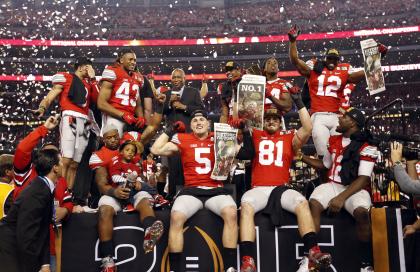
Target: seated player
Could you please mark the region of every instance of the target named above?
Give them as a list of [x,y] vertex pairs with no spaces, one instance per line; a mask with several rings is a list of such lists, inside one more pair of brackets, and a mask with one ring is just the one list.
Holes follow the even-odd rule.
[[321,214],[327,208],[330,214],[336,214],[343,208],[349,212],[355,219],[358,238],[360,243],[360,251],[362,258],[361,271],[372,271],[373,259],[372,255],[371,234],[369,219],[369,210],[371,206],[371,198],[369,192],[363,189],[370,184],[370,178],[376,161],[379,155],[376,147],[369,144],[369,139],[360,131],[364,127],[365,119],[364,115],[360,110],[353,108],[348,108],[339,119],[339,124],[336,130],[342,135],[331,136],[329,140],[329,146],[326,154],[323,158],[323,160],[313,159],[308,156],[302,155],[302,161],[318,169],[328,169],[328,174],[329,182],[322,184],[316,188],[310,197],[310,203],[311,211],[317,231],[319,231]]
[[[121,211],[123,205],[129,200],[132,195],[132,204],[139,213],[141,222],[145,228],[143,247],[146,253],[151,252],[163,233],[163,223],[156,219],[155,215],[150,203],[151,195],[144,191],[139,191],[141,186],[136,176],[140,171],[135,165],[127,162],[132,160],[137,151],[136,146],[127,141],[121,148],[124,159],[120,161],[114,157],[108,167],[112,176],[109,182],[107,169],[103,167],[98,168],[96,174],[96,179],[100,191],[104,194],[100,199],[98,204],[99,208],[98,228],[100,244],[99,245],[100,256],[102,257],[102,272],[112,272],[117,270],[113,259],[114,251],[112,240],[113,226],[113,217],[116,212]],[[121,186],[121,183],[128,180],[133,182],[136,190],[131,194],[131,189],[125,186]],[[118,130],[113,130],[118,136]],[[116,178],[119,172],[120,179]],[[136,175],[134,175],[133,171],[136,171]]]
[[[330,254],[321,252],[317,243],[316,230],[311,215],[308,202],[302,194],[289,186],[290,175],[289,170],[295,154],[307,141],[311,134],[312,126],[309,114],[302,101],[298,87],[290,87],[291,96],[297,107],[302,127],[297,131],[281,130],[281,112],[276,108],[266,109],[264,116],[264,130],[252,130],[252,139],[248,132],[244,132],[244,143],[237,156],[240,159],[252,159],[252,189],[248,191],[242,196],[241,203],[240,230],[240,246],[242,257],[241,272],[255,272],[256,268],[254,259],[255,237],[255,231],[254,214],[264,209],[270,215],[275,226],[281,225],[280,217],[283,209],[297,216],[299,232],[303,240],[306,255],[300,265],[299,271],[316,271],[321,267],[329,266],[331,259]],[[280,201],[281,206],[274,204]]]
[[[172,207],[171,214],[169,236],[169,255],[170,269],[175,272],[184,271],[185,266],[183,266],[181,261],[184,241],[183,238],[183,230],[185,222],[199,210],[204,207],[222,217],[224,221],[223,238],[223,260],[228,272],[236,271],[236,259],[237,233],[237,208],[233,199],[223,187],[223,182],[209,178],[215,162],[214,155],[214,134],[209,132],[209,122],[204,111],[199,110],[192,113],[191,128],[193,133],[176,133],[171,129],[167,129],[155,142],[151,149],[152,154],[163,156],[170,156],[180,152],[182,162],[184,169],[185,183],[184,188],[178,195]],[[176,130],[180,123],[174,125]]]

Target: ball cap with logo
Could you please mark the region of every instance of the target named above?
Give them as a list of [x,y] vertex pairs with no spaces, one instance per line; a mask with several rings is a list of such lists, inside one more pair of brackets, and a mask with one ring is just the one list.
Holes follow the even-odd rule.
[[237,62],[233,61],[228,61],[225,66],[225,71],[228,72],[226,71],[231,71],[235,69],[239,69],[241,68],[239,64]]
[[351,107],[347,109],[341,108],[340,107],[340,112],[344,115],[350,116],[356,123],[357,124],[359,128],[363,128],[365,124],[366,119],[364,113],[358,109]]
[[340,58],[340,54],[338,50],[334,48],[331,48],[327,50],[325,54],[325,57],[327,57],[338,58],[336,59]]
[[276,117],[280,119],[282,115],[282,113],[276,108],[269,108],[264,111],[264,118],[272,117]]

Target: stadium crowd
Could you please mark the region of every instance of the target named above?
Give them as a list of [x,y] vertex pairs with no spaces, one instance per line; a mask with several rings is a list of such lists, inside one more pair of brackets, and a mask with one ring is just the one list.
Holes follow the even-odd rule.
[[1,38],[23,37],[29,39],[72,39],[76,38],[91,39],[148,39],[161,37],[172,38],[194,38],[233,35],[268,35],[284,33],[290,23],[305,24],[308,31],[325,32],[356,29],[367,26],[372,27],[388,27],[406,25],[417,25],[420,19],[417,15],[420,7],[415,0],[393,1],[375,1],[367,2],[363,1],[349,1],[344,3],[340,1],[314,2],[309,1],[287,2],[282,5],[277,1],[271,1],[260,3],[252,3],[224,8],[191,6],[185,7],[167,7],[122,6],[117,8],[113,6],[92,7],[87,5],[68,3],[64,5],[53,5],[46,3],[42,6],[35,6],[30,3],[21,7],[8,7],[0,12]]

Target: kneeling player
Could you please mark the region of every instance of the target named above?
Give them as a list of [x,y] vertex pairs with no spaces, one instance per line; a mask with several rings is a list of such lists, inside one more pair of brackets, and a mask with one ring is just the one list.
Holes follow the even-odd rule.
[[[330,254],[321,252],[317,244],[315,229],[308,203],[303,195],[288,186],[290,176],[289,169],[295,153],[306,143],[311,134],[312,127],[309,114],[301,99],[299,90],[295,87],[291,87],[291,95],[298,109],[300,120],[303,126],[297,131],[281,131],[281,121],[280,112],[276,109],[266,109],[264,117],[264,130],[252,130],[252,139],[248,134],[244,137],[248,143],[244,143],[237,157],[241,159],[252,159],[252,189],[246,192],[241,199],[240,234],[240,245],[242,256],[241,272],[256,272],[253,252],[255,247],[255,230],[254,215],[265,208],[272,215],[272,219],[279,215],[284,210],[294,213],[297,217],[299,232],[303,240],[307,257],[305,257],[298,271],[313,271],[322,266],[329,266],[331,259]],[[270,208],[277,205],[270,205],[280,200],[282,209]],[[280,219],[274,225],[281,225]]]

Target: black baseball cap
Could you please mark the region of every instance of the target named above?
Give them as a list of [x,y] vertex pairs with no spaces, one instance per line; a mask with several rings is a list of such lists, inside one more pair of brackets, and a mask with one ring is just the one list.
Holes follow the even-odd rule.
[[80,66],[87,65],[91,65],[93,64],[92,60],[86,57],[80,57],[76,59],[74,63],[74,69],[77,70]]
[[226,72],[228,71],[232,71],[234,69],[240,69],[241,67],[237,62],[233,61],[228,61],[225,66],[225,70]]
[[327,50],[325,56],[326,57],[340,58],[340,51],[339,53],[338,49],[334,48],[331,48]]
[[341,108],[340,107],[340,111],[345,115],[347,115],[349,116],[355,121],[359,128],[363,128],[365,124],[366,119],[364,113],[358,109],[351,107],[347,109]]
[[202,110],[195,110],[191,115],[191,119],[197,116],[202,116],[206,118],[206,119],[208,118],[207,113],[206,111]]

